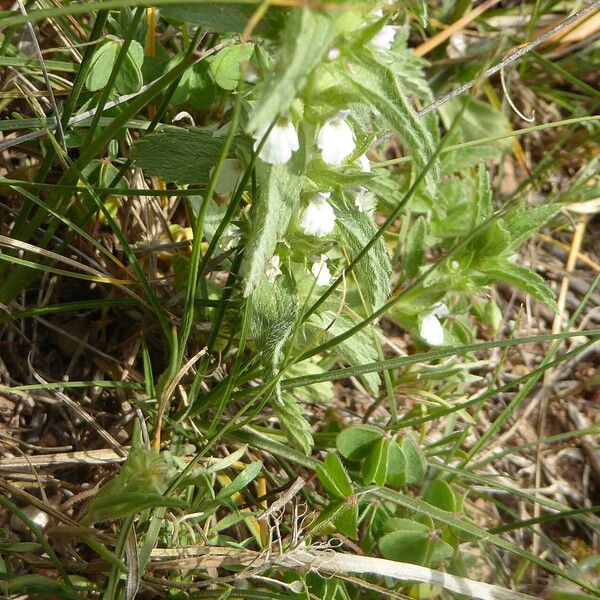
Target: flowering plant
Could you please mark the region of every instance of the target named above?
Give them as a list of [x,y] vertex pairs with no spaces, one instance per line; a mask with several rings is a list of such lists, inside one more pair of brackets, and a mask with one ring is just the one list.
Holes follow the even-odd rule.
[[[203,269],[218,251],[224,252],[224,264],[235,276],[242,301],[247,303],[248,343],[261,352],[264,383],[272,382],[272,404],[290,441],[307,452],[313,442],[308,425],[297,411],[293,394],[281,393],[280,375],[296,363],[303,345],[316,340],[319,354],[335,348],[337,357],[356,367],[376,361],[383,351],[373,333],[382,314],[411,334],[416,345],[434,347],[464,343],[474,338],[478,321],[493,330],[494,325],[477,306],[493,303],[486,286],[498,280],[512,282],[551,306],[554,299],[537,275],[509,261],[520,242],[556,212],[552,206],[523,213],[518,206],[495,213],[485,166],[473,177],[478,155],[452,155],[453,161],[438,153],[449,137],[469,135],[455,116],[468,108],[469,101],[454,101],[451,109],[420,117],[412,102],[428,102],[433,98],[423,74],[424,62],[416,60],[406,48],[406,29],[389,23],[390,17],[400,23],[403,16],[373,6],[372,11],[343,13],[300,8],[284,11],[283,25],[263,37],[261,43],[228,43],[210,59],[210,72],[227,108],[220,122],[201,128],[172,128],[144,137],[134,145],[133,156],[146,172],[172,180],[203,185],[209,195],[189,202],[189,212],[196,217],[195,245],[201,236],[209,243],[206,255],[189,263],[178,261],[180,269]],[[400,144],[405,157],[396,171],[379,167],[390,135]],[[158,147],[166,155],[185,152],[183,176],[174,176],[173,166],[156,160]],[[378,395],[381,378],[376,372],[360,375],[366,392]],[[399,266],[391,297],[393,265]],[[272,9],[268,15],[275,21],[283,15]],[[492,151],[501,155],[507,148],[500,145]],[[432,256],[448,248],[440,261]]]

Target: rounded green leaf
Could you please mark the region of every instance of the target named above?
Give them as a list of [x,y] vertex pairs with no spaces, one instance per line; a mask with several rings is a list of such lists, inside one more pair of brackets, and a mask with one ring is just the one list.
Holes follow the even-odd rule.
[[435,479],[427,488],[424,495],[424,500],[430,504],[448,512],[455,512],[456,506],[455,494],[447,482],[441,479]]
[[379,548],[381,553],[385,558],[401,562],[408,562],[414,564],[424,564],[428,556],[431,540],[428,528],[424,525],[407,519],[392,519],[395,523],[395,530],[383,536],[379,541]]
[[344,430],[336,437],[336,446],[341,455],[348,460],[357,462],[364,459],[369,451],[374,447],[378,440],[382,438],[383,431],[377,427],[366,425],[357,425]]
[[222,88],[228,90],[233,90],[237,88],[240,79],[241,67],[241,61],[248,61],[253,52],[253,45],[236,45],[225,48],[216,54],[210,62],[210,69],[216,83]]
[[426,462],[422,451],[411,436],[407,436],[402,439],[401,445],[406,461],[406,483],[409,484],[417,483],[423,480],[426,472]]
[[388,459],[388,471],[386,480],[389,485],[398,487],[404,485],[406,481],[406,459],[403,451],[395,441],[390,443]]
[[144,56],[143,48],[139,42],[132,40],[127,51],[125,58],[116,78],[115,87],[118,93],[122,94],[133,93],[139,90],[142,85],[143,81],[141,69]]
[[344,499],[352,495],[353,492],[350,478],[339,458],[336,454],[329,453],[324,461],[324,467],[320,466],[316,469],[317,476],[322,484],[329,494],[335,497]]
[[106,86],[110,77],[117,53],[120,47],[119,43],[114,40],[110,39],[96,49],[92,58],[85,84],[90,91],[96,91],[101,89]]
[[388,439],[384,437],[379,439],[373,448],[370,450],[365,459],[362,470],[364,483],[368,485],[373,483],[379,486],[383,486],[386,480],[388,469],[390,443]]

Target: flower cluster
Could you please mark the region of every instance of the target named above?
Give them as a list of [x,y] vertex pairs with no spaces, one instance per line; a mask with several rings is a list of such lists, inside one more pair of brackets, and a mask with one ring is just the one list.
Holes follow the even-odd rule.
[[[338,112],[335,116],[325,121],[317,133],[316,143],[324,162],[329,165],[338,166],[353,152],[356,146],[354,132],[346,120],[350,111],[344,110]],[[255,151],[259,150],[259,159],[271,164],[283,164],[289,161],[293,153],[299,149],[299,141],[297,132],[290,118],[282,118],[270,129],[264,128],[256,133],[254,147]],[[268,136],[263,140],[268,131]]]

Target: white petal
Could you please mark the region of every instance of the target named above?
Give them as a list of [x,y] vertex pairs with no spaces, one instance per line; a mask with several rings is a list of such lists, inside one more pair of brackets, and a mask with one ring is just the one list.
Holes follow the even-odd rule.
[[332,207],[326,199],[321,196],[316,195],[309,203],[302,215],[301,220],[301,226],[305,234],[319,237],[323,237],[332,232],[335,226],[336,217]]
[[311,272],[315,278],[317,286],[327,286],[331,283],[332,276],[327,264],[327,255],[321,255],[319,259],[314,262],[311,268]]
[[371,166],[366,154],[362,154],[364,155],[359,156],[357,160],[357,162],[361,168],[362,172],[370,173],[371,171]]
[[341,53],[339,49],[335,47],[331,47],[327,52],[326,55],[326,59],[329,61],[333,61],[339,58]]
[[422,318],[419,333],[425,342],[432,346],[439,346],[444,344],[444,331],[442,326],[435,314],[431,313]]
[[369,41],[369,45],[376,48],[384,50],[390,50],[394,41],[396,34],[397,30],[394,26],[386,25],[383,28],[377,32],[373,38]]
[[322,158],[325,163],[332,165],[340,165],[344,159],[354,151],[355,147],[354,134],[350,126],[343,119],[335,118],[326,122],[320,129],[317,136],[317,147],[322,151]]
[[[260,152],[259,157],[264,161],[271,164],[285,164],[291,157],[293,152],[299,149],[299,140],[295,129],[290,120],[282,120],[273,127]],[[269,127],[257,132],[254,148],[256,150]]]

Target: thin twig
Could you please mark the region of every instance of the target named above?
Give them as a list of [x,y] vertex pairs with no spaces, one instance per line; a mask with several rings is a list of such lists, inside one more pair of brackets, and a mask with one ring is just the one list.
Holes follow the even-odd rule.
[[557,25],[540,36],[528,44],[511,53],[498,64],[486,70],[484,73],[459,87],[417,112],[419,116],[423,116],[438,109],[439,107],[470,89],[477,83],[488,78],[514,62],[550,38],[575,21],[592,12],[600,8],[600,0],[596,0],[579,11],[568,17]]

